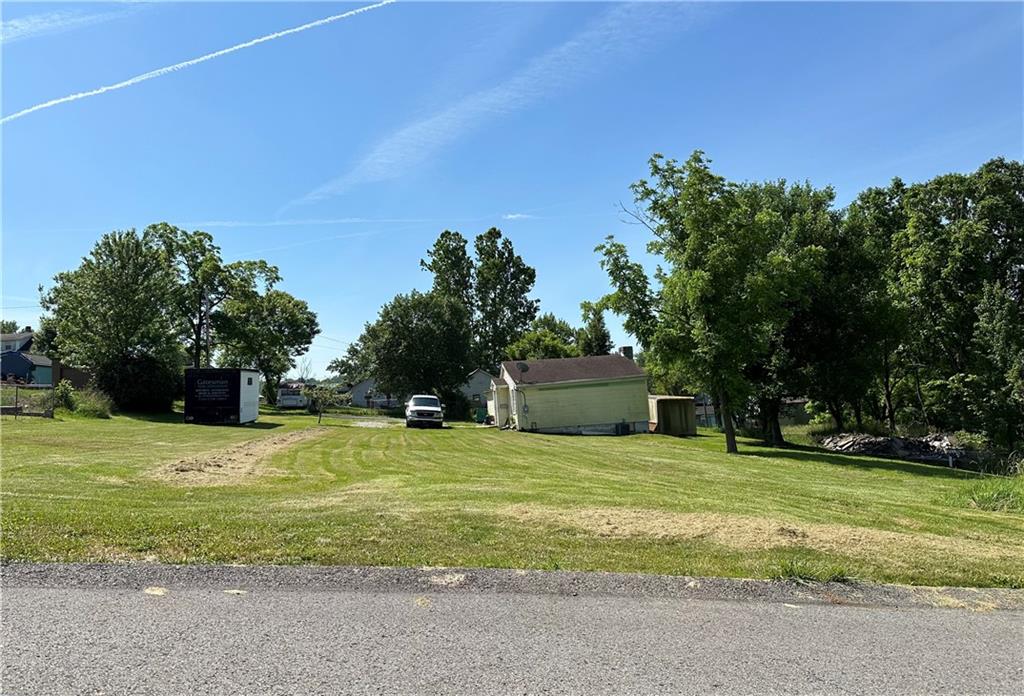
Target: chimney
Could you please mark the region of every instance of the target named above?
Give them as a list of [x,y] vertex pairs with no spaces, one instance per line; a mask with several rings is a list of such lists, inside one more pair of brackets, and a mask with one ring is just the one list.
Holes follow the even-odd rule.
[[619,349],[619,354],[631,360],[634,360],[633,346],[621,346]]

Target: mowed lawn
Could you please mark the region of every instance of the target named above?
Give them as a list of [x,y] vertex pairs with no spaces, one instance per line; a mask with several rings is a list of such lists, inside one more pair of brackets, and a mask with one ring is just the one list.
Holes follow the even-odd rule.
[[319,431],[312,416],[263,415],[256,427],[206,427],[181,424],[179,416],[160,419],[2,419],[2,552],[4,560],[203,563],[348,564],[598,570],[745,577],[806,575],[934,585],[1024,585],[1024,513],[972,509],[968,499],[979,478],[941,468],[799,449],[773,450],[743,440],[739,457],[726,455],[722,438],[710,431],[696,438],[543,436],[472,427],[411,431],[392,423],[330,418]]

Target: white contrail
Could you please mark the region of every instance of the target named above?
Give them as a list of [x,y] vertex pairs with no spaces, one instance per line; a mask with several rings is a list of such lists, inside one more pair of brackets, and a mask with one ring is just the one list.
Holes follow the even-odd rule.
[[61,104],[74,101],[127,87],[216,58],[272,40],[347,18],[396,2],[398,0],[382,0],[376,3],[340,14],[334,15],[292,28],[267,35],[183,62],[144,73],[121,82],[47,101],[14,113],[0,119],[0,124],[6,123],[34,112]]

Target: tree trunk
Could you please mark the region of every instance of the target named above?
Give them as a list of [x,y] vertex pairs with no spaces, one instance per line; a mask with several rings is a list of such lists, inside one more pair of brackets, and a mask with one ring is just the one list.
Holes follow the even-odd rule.
[[837,402],[829,400],[827,403],[827,408],[835,423],[837,430],[841,432],[845,430],[845,423],[843,415],[841,402]]
[[780,420],[781,400],[777,398],[764,399],[761,403],[761,415],[763,426],[763,431],[765,442],[772,446],[783,446],[785,443],[781,428]]
[[720,395],[721,415],[726,441],[726,449],[727,453],[737,453],[738,451],[736,440],[735,425],[733,419],[733,413],[726,394],[722,391]]
[[277,381],[273,375],[265,374],[263,375],[264,381],[264,394],[269,405],[276,405],[277,394],[275,389]]
[[923,400],[923,396],[921,388],[919,374],[916,368],[914,373],[915,383],[915,389],[921,411],[926,426],[930,431],[931,427],[926,408]]
[[198,368],[202,367],[202,324],[197,324],[193,332],[192,361],[193,367]]
[[858,432],[863,432],[863,420],[861,402],[858,398],[854,403],[854,409],[856,425]]
[[885,407],[886,418],[888,422],[889,429],[891,433],[895,433],[896,429],[894,406],[893,405],[893,394],[891,374],[891,368],[888,351],[883,351],[883,380]]

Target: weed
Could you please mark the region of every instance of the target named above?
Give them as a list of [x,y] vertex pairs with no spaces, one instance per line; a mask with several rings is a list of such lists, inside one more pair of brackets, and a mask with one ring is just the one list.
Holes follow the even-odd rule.
[[953,497],[953,502],[965,507],[998,512],[1024,512],[1024,476],[1017,475],[1009,477],[989,477],[977,481]]
[[789,557],[781,560],[770,576],[774,580],[830,582],[848,582],[850,578],[846,571],[840,566],[832,564],[816,563],[802,559]]

